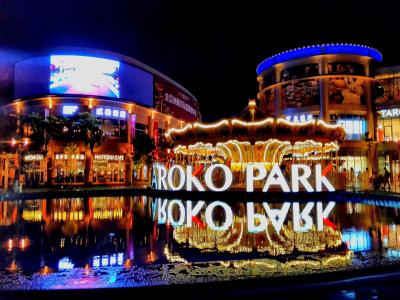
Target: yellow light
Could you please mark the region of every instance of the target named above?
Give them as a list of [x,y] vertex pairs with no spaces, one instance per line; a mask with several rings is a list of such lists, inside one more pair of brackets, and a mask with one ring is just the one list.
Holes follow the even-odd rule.
[[52,98],[50,96],[48,99],[48,106],[50,110],[53,106]]
[[13,241],[14,240],[10,239],[8,241],[8,250],[11,251],[13,247]]
[[16,109],[18,115],[20,112],[20,102],[17,102],[16,105]]
[[92,109],[93,107],[93,98],[89,98],[89,104],[88,105],[89,109]]
[[252,122],[245,122],[238,119],[233,119],[232,122],[233,125],[238,124],[249,127],[254,126],[260,126],[265,124],[270,123],[272,124],[274,120],[273,118],[267,118],[265,119],[260,121]]
[[16,145],[16,141],[14,137],[11,142],[11,145],[14,146]]
[[185,127],[181,128],[172,128],[167,131],[165,135],[168,137],[171,133],[182,133],[186,131],[187,129],[192,128],[192,125],[191,124],[187,124]]
[[227,120],[222,120],[218,122],[213,124],[207,124],[197,123],[197,122],[192,125],[196,128],[198,128],[197,127],[205,129],[215,128],[219,127],[223,125],[228,125],[229,123],[229,121]]

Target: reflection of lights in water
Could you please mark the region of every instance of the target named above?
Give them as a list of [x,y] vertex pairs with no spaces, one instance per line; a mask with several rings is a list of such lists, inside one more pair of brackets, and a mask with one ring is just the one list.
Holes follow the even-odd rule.
[[131,268],[132,267],[132,263],[130,259],[127,259],[124,264],[124,267],[127,268]]
[[314,225],[308,232],[298,233],[294,232],[291,222],[282,226],[281,231],[277,234],[270,224],[266,231],[258,233],[251,233],[246,230],[244,225],[246,218],[236,216],[232,228],[226,231],[216,231],[209,228],[192,227],[190,228],[183,226],[175,229],[173,233],[174,239],[180,244],[185,244],[187,241],[191,247],[199,249],[204,252],[213,251],[217,250],[222,252],[226,251],[232,253],[248,253],[255,250],[260,253],[266,252],[271,255],[286,255],[291,253],[296,249],[302,252],[308,252],[315,253],[330,248],[339,247],[342,243],[341,232],[325,226],[323,231],[318,231]]
[[8,270],[6,271],[14,272],[19,270],[19,268],[15,260],[13,260],[10,264],[6,269]]
[[85,264],[84,271],[84,275],[89,275],[90,273],[91,268],[90,268],[89,264]]
[[388,249],[387,254],[388,257],[394,257],[396,258],[400,257],[400,249]]
[[188,261],[183,258],[179,255],[176,255],[172,254],[168,248],[167,244],[164,248],[164,254],[166,258],[169,262],[173,262],[188,263]]
[[65,258],[60,259],[58,263],[58,270],[69,270],[74,268],[74,265],[71,259],[67,257],[63,257]]
[[11,251],[13,247],[13,240],[11,239],[9,239],[7,243],[8,245],[8,251]]
[[46,275],[53,272],[53,270],[47,266],[45,266],[38,272],[42,275]]
[[25,237],[26,238],[22,238],[19,242],[19,246],[21,250],[25,250],[29,245],[29,239]]
[[155,261],[156,259],[154,251],[149,251],[151,252],[147,255],[146,260],[147,263],[151,263]]
[[367,231],[351,229],[346,229],[348,230],[343,230],[342,235],[342,241],[347,245],[349,250],[356,251],[364,251],[369,250],[372,248],[372,244],[371,237]]
[[115,254],[98,256],[94,256],[93,258],[92,265],[94,268],[102,267],[115,266],[115,265],[122,266],[123,264],[124,258],[124,254],[122,253],[119,253]]

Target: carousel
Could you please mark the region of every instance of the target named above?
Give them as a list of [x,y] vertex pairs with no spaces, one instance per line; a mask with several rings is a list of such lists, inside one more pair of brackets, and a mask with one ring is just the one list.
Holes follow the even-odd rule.
[[250,100],[248,105],[237,117],[221,120],[213,124],[195,123],[189,124],[182,128],[170,128],[165,135],[174,143],[175,164],[186,165],[202,165],[206,168],[212,163],[223,163],[230,167],[236,176],[236,182],[240,182],[247,164],[264,164],[268,171],[275,164],[290,168],[291,163],[311,165],[318,163],[325,165],[332,163],[336,164],[340,161],[337,155],[339,143],[345,139],[345,131],[341,125],[330,125],[321,120],[315,119],[310,115],[304,120],[293,122],[283,118],[278,118],[263,111],[257,107],[255,100]]

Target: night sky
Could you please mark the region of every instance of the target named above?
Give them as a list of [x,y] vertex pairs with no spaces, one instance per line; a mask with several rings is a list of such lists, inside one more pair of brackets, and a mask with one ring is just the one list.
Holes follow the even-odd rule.
[[0,0],[0,42],[2,53],[33,52],[52,47],[73,46],[96,48],[115,52],[130,56],[158,70],[180,83],[197,97],[204,121],[210,121],[238,113],[247,103],[248,99],[256,97],[258,87],[255,70],[258,63],[267,57],[281,51],[305,45],[334,42],[360,43],[377,48],[383,55],[383,65],[400,64],[400,22],[398,1],[376,1],[370,4],[366,1],[268,1],[201,1],[189,0],[185,1],[149,0],[136,1],[100,0]]

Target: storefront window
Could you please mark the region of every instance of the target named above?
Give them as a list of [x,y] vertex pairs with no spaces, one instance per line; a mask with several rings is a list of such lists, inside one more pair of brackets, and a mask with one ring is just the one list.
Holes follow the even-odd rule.
[[55,156],[56,180],[55,178],[57,184],[63,184],[84,183],[84,165],[85,157],[84,153],[70,155],[62,153],[57,153]]
[[377,135],[378,141],[394,141],[396,142],[400,140],[400,118],[379,118],[378,121]]
[[123,155],[115,155],[99,154],[94,155],[93,168],[93,183],[101,184],[114,183],[123,183],[125,180],[125,161]]
[[346,178],[345,182],[346,188],[355,189],[368,189],[369,181],[365,182],[363,179],[363,174],[368,166],[367,151],[359,149],[348,149],[341,154],[340,155],[340,172],[345,173]]
[[44,172],[46,168],[46,164],[45,163],[43,154],[38,154],[33,153],[24,155],[23,160],[23,167],[25,183],[26,186],[37,186],[42,183],[44,182]]
[[336,122],[337,124],[341,124],[344,128],[346,132],[346,139],[349,140],[361,140],[365,139],[365,135],[367,131],[367,124],[365,118],[361,116],[355,115],[332,115],[331,118],[332,122]]

